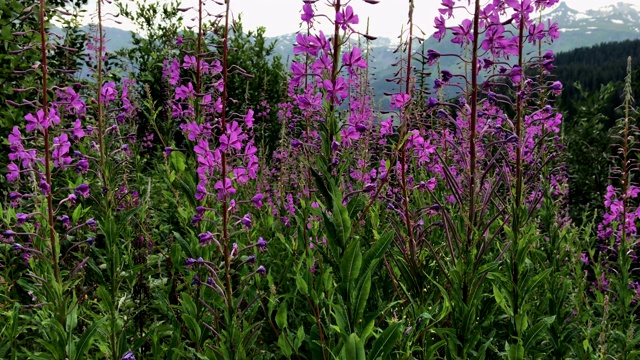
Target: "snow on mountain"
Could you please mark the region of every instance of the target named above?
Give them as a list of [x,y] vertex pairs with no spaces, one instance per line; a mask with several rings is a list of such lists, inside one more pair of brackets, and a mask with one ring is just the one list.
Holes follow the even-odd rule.
[[604,42],[617,41],[640,38],[640,6],[631,3],[621,2],[582,12],[569,7],[565,2],[562,2],[542,16],[558,23],[562,34],[553,47],[553,51],[566,51],[577,47],[590,46]]
[[[550,18],[555,22],[559,23],[561,28],[584,29],[588,28],[592,30],[599,27],[593,25],[598,25],[611,31],[625,31],[634,26],[640,26],[640,7],[632,3],[619,2],[614,5],[607,5],[602,7],[581,12],[570,8],[565,2],[561,2],[558,6],[545,14],[544,16]],[[623,26],[619,29],[611,28],[607,25],[611,23]]]

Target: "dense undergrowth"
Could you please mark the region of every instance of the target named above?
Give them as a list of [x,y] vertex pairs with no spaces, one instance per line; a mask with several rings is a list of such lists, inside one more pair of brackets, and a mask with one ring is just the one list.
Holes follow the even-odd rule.
[[[73,31],[58,37],[46,29],[53,16],[72,16],[44,1],[16,8],[5,43],[12,66],[2,80],[5,104],[2,131],[6,131],[5,197],[0,208],[0,358],[15,359],[247,359],[386,359],[477,358],[632,359],[638,356],[637,308],[640,291],[637,253],[637,147],[630,67],[617,114],[611,161],[605,164],[609,185],[601,199],[603,214],[593,204],[580,208],[581,222],[571,221],[568,159],[573,165],[581,145],[577,131],[563,144],[563,117],[555,103],[564,86],[552,76],[554,54],[544,48],[559,36],[558,25],[541,19],[540,13],[557,0],[442,1],[435,25],[437,39],[450,35],[460,52],[446,55],[430,48],[423,57],[413,47],[420,24],[412,23],[413,0],[402,3],[411,10],[399,49],[390,108],[382,109],[373,101],[367,60],[370,37],[356,11],[379,1],[300,1],[302,26],[293,49],[296,56],[285,70],[260,31],[244,34],[241,24],[230,17],[232,2],[200,2],[195,6],[143,4],[137,13],[123,5],[120,13],[137,20],[148,36],[135,40],[133,49],[107,55],[102,23],[112,18],[98,1],[95,32],[83,47]],[[438,62],[445,57],[458,58],[459,67],[442,69]],[[196,27],[182,28],[182,15],[195,18]],[[74,72],[84,63],[92,72],[87,78]],[[426,77],[435,79],[432,89],[424,87]],[[523,50],[532,44],[539,50],[531,54]]]

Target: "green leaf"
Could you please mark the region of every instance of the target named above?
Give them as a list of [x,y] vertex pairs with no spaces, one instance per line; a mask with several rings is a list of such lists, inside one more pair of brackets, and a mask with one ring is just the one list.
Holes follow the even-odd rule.
[[519,343],[511,345],[511,346],[507,343],[506,342],[505,347],[508,357],[509,360],[523,360],[524,358],[524,347]]
[[352,333],[348,338],[345,350],[345,360],[366,360],[364,349],[364,345],[355,333]]
[[2,28],[1,34],[0,36],[2,40],[11,40],[13,36],[12,35],[12,30],[11,26],[6,26]]
[[311,167],[310,172],[314,178],[318,190],[323,197],[324,199],[325,204],[332,204],[333,202],[333,198],[324,180],[320,175],[315,169]]
[[339,247],[343,249],[347,246],[346,242],[347,242],[350,235],[351,229],[351,222],[347,208],[342,204],[342,195],[337,189],[334,195],[333,212],[333,222],[335,226],[336,234],[336,240]]
[[189,294],[183,292],[182,297],[181,305],[185,313],[194,316],[198,316],[196,315],[197,311],[197,308],[195,303],[193,299]]
[[172,164],[173,164],[175,169],[180,173],[185,171],[186,167],[186,159],[185,155],[181,152],[177,151],[175,151],[170,154],[170,159]]
[[299,273],[296,276],[296,286],[298,291],[303,295],[308,295],[308,287],[306,282]]
[[82,214],[82,206],[80,203],[73,212],[72,215],[72,220],[73,222],[77,222]]
[[288,335],[286,332],[282,332],[279,337],[278,340],[278,345],[286,357],[290,357],[292,355],[293,351],[287,340]]
[[380,236],[366,253],[364,254],[363,259],[364,268],[362,269],[366,272],[375,264],[377,264],[377,261],[382,259],[385,253],[392,241],[393,237],[393,231],[387,231]]
[[295,349],[293,350],[297,351],[303,342],[306,336],[305,334],[304,327],[301,325],[298,329],[295,340],[294,345]]
[[536,275],[527,285],[526,288],[527,289],[525,294],[524,295],[524,296],[525,301],[532,292],[533,294],[533,290],[537,288],[538,284],[547,277],[551,273],[553,269],[549,268]]
[[358,239],[354,239],[349,245],[341,261],[340,268],[342,283],[346,290],[346,293],[349,297],[352,287],[356,284],[353,284],[358,277],[362,263],[362,253],[361,253]]
[[201,329],[197,322],[195,318],[185,313],[183,313],[181,317],[184,322],[186,327],[191,331],[191,340],[198,342],[200,340],[201,336]]
[[78,320],[77,309],[79,308],[76,306],[74,306],[67,316],[66,321],[66,330],[68,333],[72,333],[75,328],[76,328]]
[[530,349],[544,333],[544,330],[551,324],[555,321],[555,316],[554,316],[544,318],[537,323],[526,332],[524,344],[524,349]]
[[369,360],[388,359],[391,352],[394,346],[401,334],[401,324],[398,322],[392,322],[375,341],[369,354]]
[[276,314],[275,320],[277,325],[280,329],[284,329],[287,325],[287,313],[286,302],[282,302],[280,305]]
[[333,311],[337,326],[341,334],[345,335],[351,333],[351,328],[348,319],[346,310],[343,304],[338,304],[333,307]]
[[510,307],[508,305],[503,295],[496,285],[493,285],[493,288],[494,298],[499,306],[504,310],[507,315],[512,316],[512,312]]
[[522,334],[528,327],[528,318],[526,314],[527,313],[520,313],[516,315],[515,319],[516,323],[516,327],[518,334]]
[[87,352],[89,351],[92,342],[95,336],[102,325],[104,319],[100,319],[92,324],[85,332],[82,336],[78,341],[75,346],[76,354],[75,359],[79,360],[87,358]]
[[361,277],[357,287],[356,288],[355,295],[353,301],[353,305],[355,305],[355,311],[353,320],[354,324],[358,324],[362,318],[366,307],[367,301],[369,297],[371,286],[371,274],[372,272],[371,269]]

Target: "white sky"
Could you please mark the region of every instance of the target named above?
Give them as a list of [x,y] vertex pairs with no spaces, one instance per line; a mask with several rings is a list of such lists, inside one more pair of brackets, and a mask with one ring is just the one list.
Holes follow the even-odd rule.
[[[300,29],[300,14],[303,2],[299,0],[231,0],[232,11],[235,15],[242,14],[244,28],[248,30],[262,26],[266,27],[266,36],[274,36],[293,33]],[[377,5],[370,5],[361,0],[351,0],[351,4],[360,20],[357,30],[365,33],[367,17],[370,20],[370,35],[394,38],[398,36],[403,25],[407,22],[408,0],[381,0]],[[433,20],[438,14],[439,0],[415,0],[414,24],[420,27],[425,32],[427,37],[433,33]],[[566,0],[567,5],[575,10],[584,11],[590,9],[595,9],[622,1],[620,0]],[[212,13],[219,11],[222,7],[209,0],[206,6]],[[327,0],[320,0],[315,5],[323,11],[329,8],[324,5]],[[183,6],[197,5],[197,0],[183,0]],[[127,24],[117,25],[113,23],[108,23],[104,25],[130,29]],[[91,12],[95,7],[95,0],[90,0],[87,9]],[[623,2],[635,4],[640,6],[640,0],[622,0]],[[192,13],[186,13],[185,20],[189,20]],[[132,5],[135,1],[129,1]]]

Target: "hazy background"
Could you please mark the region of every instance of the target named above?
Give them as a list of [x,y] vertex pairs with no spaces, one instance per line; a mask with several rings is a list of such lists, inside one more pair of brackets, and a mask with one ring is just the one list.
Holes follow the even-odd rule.
[[[242,14],[243,25],[246,30],[254,29],[261,25],[267,28],[266,36],[275,36],[297,32],[300,27],[300,14],[303,3],[301,0],[231,0],[231,7],[235,16]],[[360,25],[356,28],[363,33],[366,29],[366,22],[368,17],[370,22],[369,33],[372,35],[392,38],[397,37],[406,21],[408,10],[408,0],[380,0],[380,4],[370,5],[360,0],[352,0],[351,2],[360,18]],[[422,29],[427,37],[433,33],[433,20],[438,14],[439,1],[429,0],[415,0],[414,23]],[[619,2],[621,0],[566,0],[567,5],[571,8],[581,11],[595,9]],[[210,12],[220,11],[222,7],[208,0],[206,7]],[[118,27],[130,30],[135,30],[128,22],[119,25],[111,22],[104,25]],[[87,8],[89,14],[95,12],[96,0],[89,0]],[[197,6],[197,0],[186,0],[182,2],[182,7]],[[117,11],[113,5],[105,4],[106,10],[113,12]],[[627,0],[623,2],[640,5],[640,0]],[[187,24],[194,13],[188,12],[185,17]],[[316,3],[317,6],[324,6],[325,0],[321,0]],[[134,7],[136,2],[130,1],[130,7]],[[85,19],[85,23],[90,21]]]

